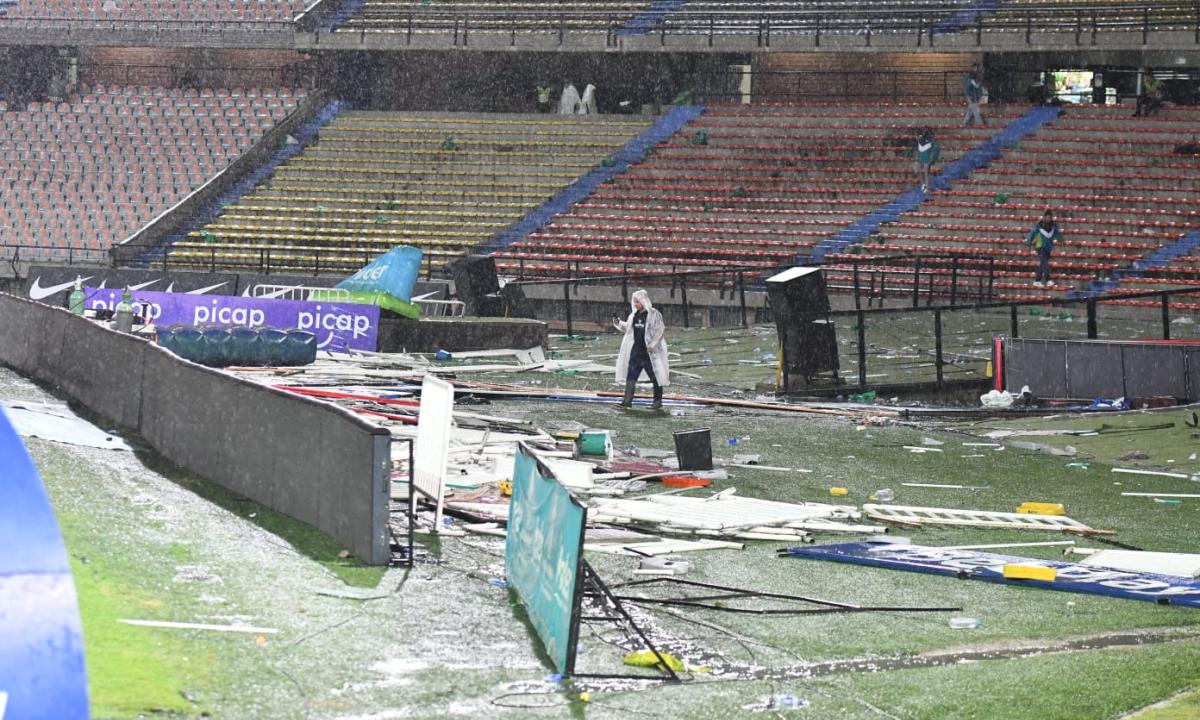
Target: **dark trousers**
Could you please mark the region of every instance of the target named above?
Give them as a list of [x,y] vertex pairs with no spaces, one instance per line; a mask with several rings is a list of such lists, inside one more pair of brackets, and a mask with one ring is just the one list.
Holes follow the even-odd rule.
[[627,378],[627,382],[636,383],[643,370],[646,372],[652,384],[657,388],[659,384],[654,373],[651,359],[648,355],[639,355],[635,354],[630,356]]
[[1041,280],[1050,281],[1050,277],[1049,260],[1050,262],[1051,252],[1038,249],[1039,263],[1039,267],[1034,280],[1043,281]]
[[1142,93],[1137,98],[1134,116],[1148,116],[1157,111],[1162,104],[1162,100],[1156,96]]

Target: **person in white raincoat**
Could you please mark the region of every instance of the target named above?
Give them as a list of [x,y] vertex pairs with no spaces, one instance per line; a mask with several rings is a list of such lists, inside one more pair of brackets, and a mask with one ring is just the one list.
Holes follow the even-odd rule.
[[595,96],[596,86],[593,84],[588,84],[585,88],[580,103],[579,114],[588,115],[596,115],[598,112]]
[[581,106],[581,98],[578,91],[574,85],[569,81],[565,83],[560,99],[559,113],[563,115],[572,115],[577,114]]
[[620,406],[631,407],[636,384],[642,378],[648,379],[653,385],[654,398],[652,408],[657,409],[662,407],[663,387],[669,384],[668,348],[665,339],[665,326],[660,312],[653,307],[647,293],[643,290],[638,290],[631,296],[631,313],[625,321],[613,316],[613,326],[624,333],[616,363],[616,380],[625,382],[624,396]]

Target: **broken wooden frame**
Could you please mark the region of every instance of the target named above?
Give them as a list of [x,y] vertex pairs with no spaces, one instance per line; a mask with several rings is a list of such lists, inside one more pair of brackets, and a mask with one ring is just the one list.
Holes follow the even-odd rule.
[[415,485],[413,481],[414,453],[415,440],[408,438],[392,438],[392,443],[406,443],[408,452],[408,460],[409,478],[407,483],[408,493],[404,516],[406,524],[406,529],[403,542],[392,532],[392,566],[413,567],[415,563],[416,493]]

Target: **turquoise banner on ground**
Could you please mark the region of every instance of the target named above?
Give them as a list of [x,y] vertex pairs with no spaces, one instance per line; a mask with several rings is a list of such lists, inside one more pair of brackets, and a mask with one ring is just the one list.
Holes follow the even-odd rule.
[[582,504],[554,478],[552,471],[537,459],[529,448],[521,443],[516,456],[505,552],[506,575],[509,586],[517,593],[546,651],[559,673],[573,674],[578,631],[582,551],[586,512]]
[[378,257],[350,277],[337,284],[336,287],[352,291],[365,292],[385,292],[402,301],[409,302],[420,271],[422,256],[422,249],[408,246],[398,246]]

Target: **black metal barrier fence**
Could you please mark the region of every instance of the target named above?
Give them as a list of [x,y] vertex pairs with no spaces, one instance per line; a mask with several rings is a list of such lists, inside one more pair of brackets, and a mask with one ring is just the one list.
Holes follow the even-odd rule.
[[[996,266],[993,257],[935,253],[920,255],[865,256],[861,258],[842,256],[835,262],[823,265],[827,288],[851,293],[856,307],[879,305],[902,289],[905,298],[911,298],[912,307],[919,307],[923,297],[927,306],[932,304],[936,296],[946,296],[952,306],[961,300],[988,301],[995,298]],[[746,291],[764,291],[766,277],[791,268],[793,264],[765,267],[761,265],[734,265],[714,270],[679,270],[677,265],[667,267],[651,262],[622,262],[620,273],[602,276],[588,275],[582,260],[562,261],[560,268],[548,269],[545,261],[539,261],[538,269],[527,268],[523,259],[515,267],[515,278],[509,285],[528,287],[543,285],[561,285],[567,334],[573,334],[574,315],[572,295],[578,295],[580,285],[620,285],[622,297],[628,297],[630,285],[635,284],[669,288],[669,299],[674,300],[678,292],[684,328],[690,327],[689,288],[716,290],[719,299],[733,305],[735,297],[743,326],[748,325]],[[962,264],[972,260],[986,265],[987,270],[970,275],[959,270]],[[654,266],[655,270],[636,270],[641,265]],[[547,272],[558,276],[547,279]]]
[[190,363],[145,340],[118,333],[61,309],[0,293],[0,363],[54,387],[95,414],[139,436],[166,459],[232,491],[326,532],[367,563],[380,565],[389,563],[388,511],[392,437],[385,429],[372,426],[348,411]]
[[[973,333],[987,340],[986,352],[978,356],[964,355],[978,364],[990,362],[990,336],[1021,337],[1021,312],[1025,311],[1039,320],[1060,320],[1066,322],[1055,327],[1045,327],[1040,335],[1080,336],[1070,308],[1084,309],[1084,337],[1094,339],[1100,337],[1099,307],[1123,305],[1151,306],[1150,311],[1159,314],[1158,332],[1151,334],[1165,340],[1172,339],[1172,298],[1187,297],[1190,304],[1200,308],[1200,286],[1165,290],[1124,293],[1100,297],[1050,300],[1037,299],[936,306],[844,310],[807,315],[807,320],[852,321],[855,338],[849,345],[854,349],[854,363],[857,367],[856,388],[869,388],[871,345],[866,338],[872,323],[883,323],[898,341],[893,346],[911,347],[917,359],[931,357],[926,367],[933,372],[916,373],[909,384],[929,384],[941,388],[951,379],[983,378],[985,374],[977,372],[962,372],[963,357],[948,358],[946,343],[946,325],[949,317],[968,317],[978,321]],[[1114,331],[1139,336],[1151,328],[1144,312],[1106,319]],[[957,370],[958,378],[948,378],[948,366]],[[1049,308],[1064,308],[1058,316],[1045,311]],[[905,323],[898,322],[904,316],[916,316],[916,320]],[[989,317],[1002,319],[1000,323],[988,322]],[[894,347],[885,351],[894,355]]]
[[[1200,307],[1200,286],[1085,298],[997,300],[994,264],[979,276],[967,278],[953,271],[959,261],[947,255],[850,258],[825,267],[828,288],[850,294],[855,308],[808,314],[802,321],[827,321],[851,332],[837,344],[842,367],[850,369],[835,378],[847,391],[881,385],[917,385],[939,387],[962,381],[979,381],[987,377],[993,336],[1021,337],[1023,323],[1039,323],[1038,336],[1100,337],[1100,307],[1130,305],[1142,308],[1104,318],[1109,332],[1128,337],[1172,337],[1172,301]],[[567,334],[575,334],[578,315],[575,306],[580,300],[580,286],[620,287],[622,299],[641,286],[668,290],[666,305],[682,306],[682,326],[690,327],[691,292],[707,288],[709,303],[718,302],[737,309],[740,325],[751,324],[747,292],[764,290],[763,278],[792,267],[731,266],[719,270],[627,272],[632,264],[624,265],[622,274],[511,281],[516,287],[561,286],[562,314]],[[873,287],[866,278],[881,259],[893,263],[906,262],[909,266],[888,271],[901,305],[882,307],[881,283]],[[1178,331],[1200,330],[1200,325],[1182,324]],[[1148,313],[1158,315],[1158,323],[1147,323]],[[943,286],[930,285],[934,278],[947,283]],[[912,286],[900,287],[899,277]]]

